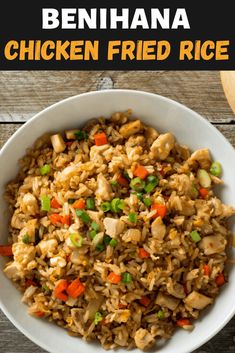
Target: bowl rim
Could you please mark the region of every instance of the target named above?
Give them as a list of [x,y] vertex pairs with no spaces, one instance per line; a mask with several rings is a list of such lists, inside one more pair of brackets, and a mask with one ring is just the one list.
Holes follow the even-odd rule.
[[[91,91],[74,95],[61,100],[54,103],[35,114],[14,132],[10,138],[5,142],[0,151],[0,158],[4,154],[8,147],[15,138],[21,135],[22,132],[26,129],[26,130],[37,120],[43,115],[47,112],[52,110],[57,107],[71,101],[79,99],[80,97],[101,95],[123,93],[132,94],[142,96],[156,97],[160,100],[173,106],[175,106],[189,113],[202,122],[207,125],[207,127],[213,130],[214,134],[221,138],[233,154],[235,152],[234,148],[224,135],[207,119],[195,111],[181,103],[172,99],[158,94],[140,90],[130,89],[106,89],[108,90]],[[15,327],[29,339],[37,345],[50,353],[55,353],[55,351],[45,343],[40,341],[37,337],[26,330],[14,317],[8,310],[6,306],[2,302],[0,297],[0,308],[7,318],[12,322]],[[224,317],[224,318],[213,331],[209,332],[202,340],[198,339],[189,351],[187,349],[183,349],[180,353],[189,353],[200,347],[214,337],[218,332],[222,330],[227,323],[231,320],[235,313],[235,306],[227,316]]]

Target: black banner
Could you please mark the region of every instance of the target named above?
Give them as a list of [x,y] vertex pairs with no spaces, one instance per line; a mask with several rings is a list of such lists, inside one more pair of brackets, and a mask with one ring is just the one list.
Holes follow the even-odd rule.
[[22,0],[16,3],[10,0],[1,5],[0,20],[0,70],[7,70],[146,70],[227,70],[235,69],[235,53],[233,8],[232,1],[225,0],[221,2],[211,1],[162,0],[156,1],[94,1],[30,1]]

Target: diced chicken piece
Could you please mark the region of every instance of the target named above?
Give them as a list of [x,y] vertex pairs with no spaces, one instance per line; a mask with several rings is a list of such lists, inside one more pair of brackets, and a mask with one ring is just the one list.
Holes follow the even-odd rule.
[[123,232],[125,224],[124,223],[122,220],[108,217],[106,217],[103,222],[104,224],[105,229],[105,233],[109,235],[110,237],[115,238],[121,233]]
[[17,280],[23,277],[24,273],[20,270],[20,267],[16,261],[13,262],[9,263],[8,263],[4,269],[5,270],[3,270],[7,277],[13,280]]
[[93,161],[98,161],[100,160],[100,156],[102,156],[102,153],[107,150],[107,149],[111,147],[107,144],[99,146],[97,146],[95,145],[90,148],[90,160]]
[[131,147],[130,146],[126,147],[126,153],[128,157],[129,161],[134,162],[132,161],[137,161],[142,154],[143,152],[143,148],[140,146],[135,146]]
[[210,298],[206,296],[195,291],[194,291],[188,295],[185,299],[185,304],[195,309],[201,310],[213,302],[212,298]]
[[56,180],[60,182],[63,182],[68,180],[74,176],[78,174],[79,167],[75,165],[71,165],[63,169],[63,171],[58,173],[57,177],[56,175]]
[[164,239],[166,232],[166,227],[164,223],[163,222],[161,217],[158,217],[152,222],[151,227],[151,231],[152,235],[155,239],[160,240],[160,241]]
[[167,284],[167,292],[171,295],[179,299],[185,298],[185,293],[183,285],[182,285],[178,283],[173,283],[172,279],[170,278],[169,277]]
[[35,240],[35,234],[36,230],[38,227],[38,220],[36,219],[31,219],[33,220],[29,220],[25,226],[21,230],[18,237],[18,240],[22,240],[23,237],[27,234],[29,236],[30,242],[34,242]]
[[73,308],[72,310],[71,308],[71,316],[79,334],[81,334],[83,336],[85,334],[84,327],[84,309],[77,308]]
[[51,141],[54,151],[57,153],[63,152],[66,148],[66,145],[64,141],[62,136],[60,134],[56,134],[51,136]]
[[166,307],[173,311],[176,309],[180,302],[180,299],[177,299],[170,295],[164,294],[160,292],[159,292],[157,296],[155,303],[159,305],[159,306]]
[[86,322],[90,319],[91,320],[93,320],[97,311],[99,311],[99,309],[102,304],[104,300],[104,297],[100,295],[99,294],[98,298],[93,298],[93,299],[89,301],[88,305],[87,305],[84,317],[84,322]]
[[192,154],[188,160],[186,161],[190,164],[191,164],[195,161],[199,163],[200,167],[204,169],[209,169],[212,162],[209,150],[206,148],[202,149],[200,149],[192,153]]
[[145,130],[145,133],[144,134],[148,144],[151,145],[154,141],[155,140],[158,138],[159,134],[157,130],[152,127],[148,126],[147,126]]
[[54,267],[58,267],[57,266],[61,268],[65,267],[67,263],[65,259],[60,256],[55,256],[57,257],[50,258],[50,266]]
[[20,202],[20,206],[23,213],[31,215],[35,215],[39,212],[39,208],[38,203],[36,197],[32,194],[28,192],[28,193],[25,194]]
[[26,225],[27,221],[27,216],[25,214],[17,212],[19,211],[17,210],[16,210],[13,215],[11,219],[11,224],[12,228],[21,229]]
[[132,135],[137,133],[138,132],[142,129],[142,125],[140,120],[135,120],[123,125],[120,129],[119,132],[124,138],[126,138]]
[[21,300],[24,303],[28,303],[31,298],[37,290],[37,287],[36,286],[32,286],[32,285],[28,287],[25,291],[23,296]]
[[137,330],[134,336],[135,343],[138,348],[142,350],[145,350],[151,348],[155,342],[155,340],[153,336],[148,332],[148,330],[141,328]]
[[103,175],[104,174],[99,174],[97,178],[98,187],[96,191],[96,196],[102,200],[110,200],[112,197],[112,189],[110,184]]
[[24,267],[35,258],[36,250],[37,249],[33,246],[27,244],[21,243],[14,243],[12,247],[13,252],[14,256],[14,259],[20,266]]
[[228,218],[235,214],[235,211],[233,207],[228,205],[222,204],[222,211],[221,218]]
[[207,236],[202,239],[199,244],[199,247],[204,251],[205,255],[209,255],[222,252],[225,250],[225,245],[226,247],[227,242],[225,238],[219,234],[215,235],[213,235]]
[[122,239],[125,242],[130,242],[134,244],[136,244],[140,241],[141,237],[141,233],[139,229],[136,229],[132,228],[134,229],[129,229],[123,234]]
[[55,239],[51,239],[47,240],[41,240],[38,244],[39,247],[41,251],[42,255],[47,255],[52,254],[57,250],[58,244],[57,240]]
[[68,140],[75,140],[76,138],[76,134],[74,133],[78,132],[78,129],[70,129],[72,130],[67,130],[65,131],[65,135]]
[[165,133],[167,134],[161,134],[152,144],[150,149],[154,156],[159,159],[161,160],[165,160],[169,155],[171,150],[174,148],[175,140],[174,136],[170,133]]

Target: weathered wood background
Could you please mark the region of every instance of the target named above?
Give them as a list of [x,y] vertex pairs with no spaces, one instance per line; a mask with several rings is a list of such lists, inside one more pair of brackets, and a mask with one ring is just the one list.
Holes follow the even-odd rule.
[[[21,72],[17,71],[1,71],[0,76],[0,148],[7,140],[21,125],[25,121],[29,119],[36,113],[48,106],[60,100],[83,92],[111,88],[120,88],[137,89],[159,94],[181,102],[202,115],[215,125],[235,147],[235,117],[226,100],[221,86],[219,72],[209,71],[157,71],[153,72],[135,71],[81,71],[56,71],[52,72],[42,71]],[[0,311],[0,353],[45,353],[45,351],[38,347],[21,334]],[[196,353],[235,353],[235,316],[218,335],[194,352]],[[180,348],[176,346],[176,352],[180,353]]]

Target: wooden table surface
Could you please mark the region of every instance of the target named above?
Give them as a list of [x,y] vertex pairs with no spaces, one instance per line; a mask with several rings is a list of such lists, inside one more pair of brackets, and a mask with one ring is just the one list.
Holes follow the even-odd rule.
[[[56,71],[52,72],[44,71],[1,71],[0,76],[0,148],[11,135],[21,126],[23,122],[29,119],[36,113],[48,106],[64,98],[84,92],[112,88],[138,89],[159,94],[176,100],[196,111],[215,125],[235,147],[235,117],[226,100],[221,86],[219,72],[211,71],[157,71],[153,72],[135,71],[81,71]],[[45,353],[45,351],[34,344],[21,334],[0,311],[0,353]],[[195,351],[195,353],[230,353],[235,352],[235,316],[225,328],[206,344]],[[180,353],[179,347],[176,352]]]

